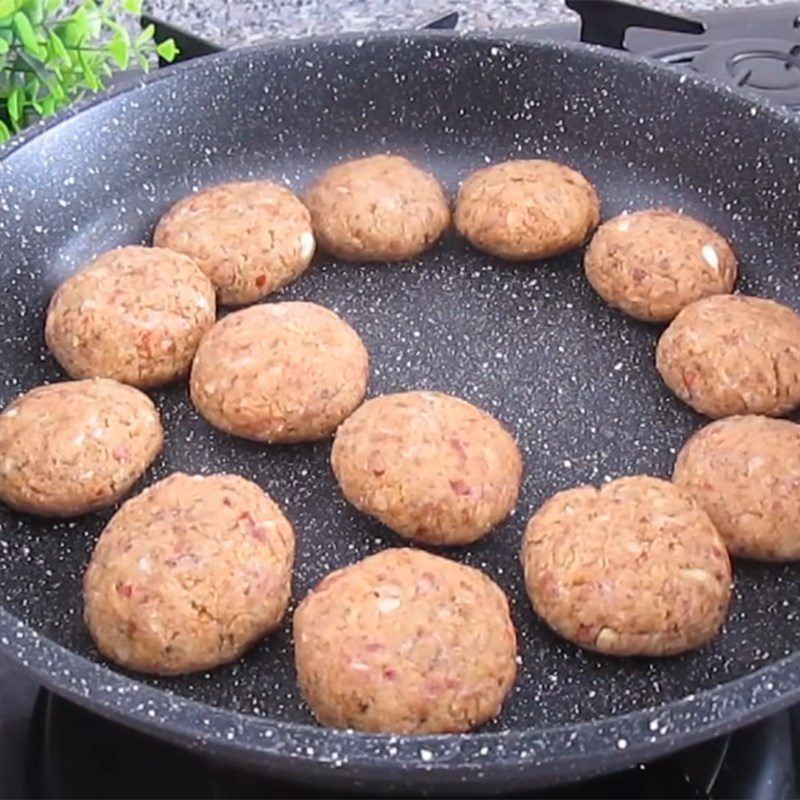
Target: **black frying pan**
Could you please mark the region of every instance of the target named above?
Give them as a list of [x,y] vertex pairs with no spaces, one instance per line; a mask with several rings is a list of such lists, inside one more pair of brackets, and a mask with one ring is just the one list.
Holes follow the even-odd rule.
[[[80,584],[83,568],[109,512],[66,523],[43,522],[0,510],[0,648],[51,688],[87,706],[144,730],[295,780],[387,791],[482,792],[530,788],[618,769],[754,720],[800,698],[800,567],[737,563],[735,600],[724,634],[701,651],[665,660],[609,659],[581,651],[555,637],[534,616],[524,595],[517,551],[526,518],[549,494],[570,485],[625,473],[669,474],[676,449],[703,421],[666,392],[653,369],[653,349],[659,330],[612,312],[588,289],[577,252],[539,266],[507,264],[476,252],[452,235],[424,258],[402,265],[354,265],[319,257],[311,271],[278,296],[312,299],[337,309],[361,332],[373,356],[372,394],[422,386],[456,393],[491,410],[516,432],[526,456],[525,486],[515,516],[482,544],[449,555],[485,569],[510,593],[524,663],[501,718],[474,735],[406,738],[327,730],[315,725],[294,684],[288,624],[233,666],[176,680],[141,679],[111,668],[98,657],[81,622]],[[516,156],[545,156],[565,161],[588,175],[600,188],[605,216],[658,203],[680,207],[710,222],[733,240],[743,262],[740,289],[800,306],[800,122],[708,83],[618,54],[584,47],[441,33],[332,38],[230,52],[174,68],[18,138],[0,159],[0,399],[4,403],[24,389],[64,377],[43,347],[44,308],[55,286],[90,256],[116,244],[148,241],[156,218],[193,187],[236,177],[270,175],[301,190],[322,169],[341,158],[384,150],[403,152],[437,174],[452,192],[466,173],[489,162]],[[167,446],[145,483],[176,469],[235,471],[256,480],[286,508],[300,536],[294,600],[331,570],[400,540],[343,503],[327,465],[329,444],[267,448],[212,431],[191,409],[183,384],[155,393],[167,430]]]

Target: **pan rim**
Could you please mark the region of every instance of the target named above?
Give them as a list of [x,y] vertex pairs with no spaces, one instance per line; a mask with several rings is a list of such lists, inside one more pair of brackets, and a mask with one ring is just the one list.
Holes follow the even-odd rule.
[[[778,711],[800,699],[800,651],[742,677],[655,708],[641,708],[616,716],[548,727],[453,735],[397,736],[330,729],[309,723],[287,722],[214,707],[155,687],[76,654],[37,632],[5,609],[0,607],[0,652],[33,674],[44,686],[98,713],[169,740],[215,750],[242,762],[301,767],[309,779],[336,771],[380,779],[446,781],[460,776],[482,786],[495,785],[498,779],[529,788],[614,771],[721,734]],[[489,32],[421,31],[341,34],[282,40],[222,52],[163,69],[90,98],[25,130],[0,149],[0,163],[51,129],[104,102],[199,68],[245,59],[251,55],[317,44],[328,47],[356,43],[408,43],[459,40],[495,45],[512,45],[563,53],[636,69],[643,75],[658,71],[670,84],[692,83],[704,92],[727,95],[729,103],[746,111],[757,105],[759,114],[789,126],[800,139],[800,121],[788,113],[705,77],[671,70],[627,53],[589,45],[532,39],[529,31]],[[120,695],[136,701],[119,702]]]

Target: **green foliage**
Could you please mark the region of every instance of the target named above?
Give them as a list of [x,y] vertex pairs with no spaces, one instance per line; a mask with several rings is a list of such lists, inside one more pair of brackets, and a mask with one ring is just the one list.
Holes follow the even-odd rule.
[[179,52],[172,38],[157,44],[153,39],[155,28],[151,24],[133,39],[129,33],[129,24],[141,13],[142,0],[0,0],[0,143],[38,118],[50,115],[84,96],[87,92],[102,89],[114,71],[127,69],[133,59],[145,72],[156,55],[167,61],[173,61]]

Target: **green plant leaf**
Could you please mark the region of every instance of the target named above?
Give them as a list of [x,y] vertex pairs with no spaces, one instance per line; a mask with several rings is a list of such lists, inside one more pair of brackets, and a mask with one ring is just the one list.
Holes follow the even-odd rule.
[[150,69],[150,63],[146,56],[142,52],[137,52],[136,56],[138,64],[142,70],[146,73],[148,73]]
[[156,47],[156,51],[161,58],[168,62],[172,62],[178,54],[179,50],[173,38],[169,38],[160,43]]
[[12,133],[6,124],[0,119],[0,142],[4,142],[11,138]]
[[29,76],[23,88],[24,93],[27,97],[28,101],[35,99],[37,96],[42,83],[39,78],[35,76]]
[[20,6],[20,11],[24,13],[33,26],[41,25],[44,19],[45,13],[45,7],[44,0],[23,0]]
[[91,63],[91,59],[84,51],[79,51],[79,58],[83,74],[83,81],[88,88],[94,91],[101,89],[102,85],[95,72]]
[[36,33],[30,21],[23,11],[19,11],[14,15],[12,23],[15,31],[22,45],[29,54],[38,58],[42,58],[47,55],[43,47],[39,44]]
[[140,46],[150,41],[153,37],[155,33],[156,29],[155,25],[151,23],[146,26],[136,38],[136,45]]
[[53,28],[67,48],[73,48],[80,45],[85,38],[86,30],[80,19],[75,19],[76,15],[63,21]]
[[43,116],[48,116],[54,113],[58,109],[57,97],[50,95],[41,100],[39,113]]
[[52,55],[54,59],[68,61],[70,57],[67,49],[61,37],[54,31],[50,31],[48,38],[48,42]]
[[64,0],[45,0],[45,9],[47,17],[51,17],[55,15],[61,8]]
[[14,87],[9,94],[7,102],[7,109],[10,120],[15,127],[21,122],[23,114],[24,103],[22,90],[18,87]]
[[79,10],[84,10],[87,28],[87,36],[91,38],[95,38],[99,36],[102,30],[103,23],[101,10],[93,0],[85,0]]
[[18,9],[18,4],[17,0],[0,0],[0,18],[13,16]]
[[127,69],[130,57],[130,40],[126,30],[120,27],[116,29],[114,34],[108,45],[108,51],[115,62],[122,70]]
[[141,13],[142,7],[142,0],[123,0],[122,5],[124,10],[131,14],[137,15]]
[[4,54],[7,53],[10,48],[9,43],[4,39],[0,38],[0,54]]

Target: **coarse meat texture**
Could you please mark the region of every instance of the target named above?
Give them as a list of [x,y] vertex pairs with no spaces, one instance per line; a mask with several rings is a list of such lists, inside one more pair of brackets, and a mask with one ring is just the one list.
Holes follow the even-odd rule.
[[731,292],[735,283],[738,269],[737,258],[729,243],[721,235],[704,223],[688,215],[665,208],[656,208],[620,215],[602,224],[593,237],[584,257],[584,267],[587,278],[594,289],[606,302],[635,318],[651,322],[670,322],[682,308],[703,297]]
[[129,246],[108,251],[85,266],[59,286],[50,302],[45,327],[46,344],[62,366],[72,378],[107,377],[142,388],[161,386],[187,375],[201,337],[214,323],[216,310],[213,286],[191,258],[165,249]]
[[791,421],[754,415],[725,418],[707,425],[692,436],[678,454],[672,479],[693,495],[710,516],[732,555],[770,561],[800,560],[800,425]]
[[56,383],[32,389],[9,404],[0,415],[0,499],[12,508],[41,516],[70,517],[84,514],[114,503],[126,494],[156,458],[163,445],[163,430],[159,415],[152,401],[139,390],[107,378]]
[[581,246],[596,228],[600,218],[600,202],[596,190],[582,174],[561,163],[540,159],[507,161],[481,169],[471,174],[462,184],[457,197],[454,219],[457,229],[477,248],[505,259],[519,261],[538,260],[558,255]]
[[667,386],[681,399],[698,412],[713,418],[743,414],[784,415],[800,405],[800,316],[789,307],[768,299],[738,295],[718,295],[699,300],[681,311],[659,339],[656,354],[656,366]]
[[359,510],[371,515],[407,539],[431,545],[465,545],[482,538],[510,514],[516,502],[522,478],[522,460],[518,446],[509,432],[492,416],[461,399],[437,392],[416,391],[380,396],[365,403],[338,429],[331,454],[331,465],[346,498]]
[[207,187],[179,201],[159,220],[154,233],[153,244],[191,256],[212,282],[221,305],[241,305],[258,301],[295,279],[309,267],[316,248],[309,212],[295,194],[285,187],[270,181],[237,181]]
[[556,493],[532,516],[527,528],[521,553],[528,595],[535,610],[555,632],[583,647],[608,654],[666,656],[704,645],[721,629],[730,602],[732,573],[726,549],[712,522],[690,494],[666,481],[644,475],[616,479],[600,488],[581,486]]
[[317,440],[331,435],[337,427],[363,400],[369,378],[369,359],[367,351],[358,334],[342,319],[328,308],[307,302],[285,302],[259,305],[230,314],[216,324],[202,340],[191,371],[190,388],[192,401],[203,416],[214,426],[234,435],[257,441],[287,443]]
[[124,503],[101,534],[84,577],[84,617],[96,645],[105,657],[129,669],[161,675],[176,675],[211,668],[238,658],[245,650],[280,624],[289,600],[295,544],[294,530],[275,502],[255,483],[234,475],[192,476],[176,472]]
[[412,733],[463,732],[496,716],[516,676],[516,637],[503,591],[480,571],[419,550],[391,548],[328,575],[301,603],[294,616],[295,658],[300,688],[318,719],[324,724],[373,732]]
[[339,257],[354,261],[401,261],[421,254],[438,240],[450,224],[450,213],[447,199],[438,181],[402,156],[387,154],[352,160],[332,167],[316,179],[305,195],[305,201],[311,213],[315,233],[322,249]]

